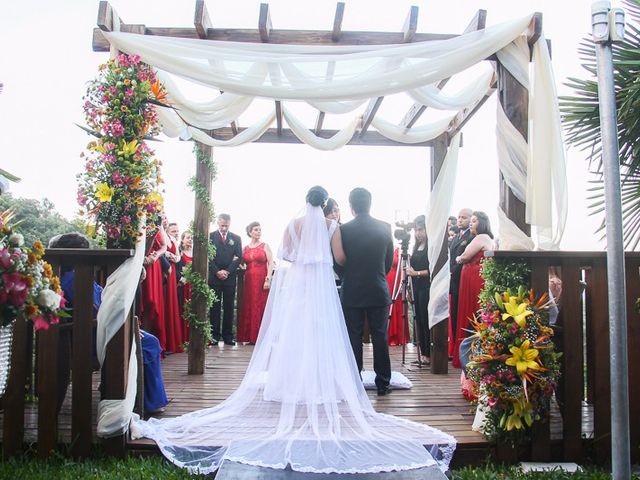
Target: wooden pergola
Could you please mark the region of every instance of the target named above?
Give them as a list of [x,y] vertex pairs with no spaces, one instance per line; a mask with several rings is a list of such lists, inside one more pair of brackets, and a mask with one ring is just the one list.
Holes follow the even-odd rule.
[[[342,23],[345,12],[345,3],[338,1],[332,27],[327,30],[286,30],[273,28],[268,3],[261,4],[257,29],[214,28],[203,0],[196,0],[193,28],[159,27],[125,23],[107,1],[100,1],[96,28],[93,32],[93,50],[99,52],[110,51],[110,46],[102,32],[119,31],[139,34],[222,41],[306,45],[381,45],[442,40],[453,38],[461,34],[421,33],[417,31],[419,7],[411,6],[400,32],[342,31]],[[437,179],[451,140],[496,90],[507,117],[523,136],[528,140],[528,92],[499,61],[495,55],[485,59],[491,62],[495,71],[494,80],[482,98],[456,115],[444,133],[430,141],[414,144],[399,143],[368,129],[385,97],[371,99],[363,115],[359,131],[347,145],[426,147],[430,150],[431,189]],[[525,221],[525,204],[517,199],[500,174],[500,206],[510,219],[523,231],[530,235],[530,227]],[[432,344],[432,373],[443,374],[448,372],[447,339],[447,321],[441,321],[431,331]],[[302,143],[289,129],[284,127],[281,103],[275,100],[276,127],[267,130],[256,142],[261,143]],[[191,328],[191,343],[189,351],[189,373],[204,373],[204,340]],[[194,224],[200,235],[207,237],[209,232],[209,212],[206,206],[196,198]],[[207,276],[207,249],[195,242],[193,271]],[[402,124],[407,130],[412,128],[428,107],[416,102],[405,114]],[[536,12],[529,26],[527,36],[530,48],[539,39],[542,29],[542,15]],[[229,126],[209,132],[215,138],[227,140],[244,130],[235,120]],[[478,10],[462,33],[485,29],[487,14],[486,10]],[[323,128],[325,112],[319,112],[312,132],[321,137],[330,138],[337,131]],[[212,175],[209,169],[198,161],[197,166],[197,178],[210,192]],[[445,244],[437,264],[432,267],[433,276],[446,265],[447,255],[445,236]],[[206,310],[204,300],[194,296],[193,307],[195,314],[204,316]],[[212,147],[200,144],[201,151],[212,157]],[[449,79],[442,79],[437,86],[441,90]],[[326,76],[331,77],[334,73],[329,69]]]

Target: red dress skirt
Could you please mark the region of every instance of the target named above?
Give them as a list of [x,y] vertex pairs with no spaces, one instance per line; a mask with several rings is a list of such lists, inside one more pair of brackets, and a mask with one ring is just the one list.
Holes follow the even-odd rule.
[[[393,303],[393,307],[391,310],[391,314],[388,327],[389,337],[388,341],[389,345],[402,345],[402,328],[403,306],[401,294]],[[393,263],[391,269],[387,275],[387,281],[389,288],[390,294],[394,295],[394,284],[398,289],[400,286],[401,275],[397,277],[397,285],[395,285],[399,261],[399,250],[397,247],[394,251]],[[408,318],[405,322],[404,331],[404,344],[409,343],[410,339],[408,324]]]
[[245,342],[256,343],[269,291],[263,288],[264,282],[267,275],[268,261],[267,255],[264,248],[265,244],[262,243],[253,248],[246,246],[243,252],[243,260],[246,266],[241,307],[238,323],[237,340],[240,342]]
[[[182,352],[183,334],[182,320],[180,314],[178,300],[176,270],[176,263],[171,263],[171,270],[167,276],[165,288],[165,320],[167,336],[166,339],[166,350],[173,353]],[[167,251],[177,255],[177,247],[175,243],[171,241],[167,247]]]
[[[141,288],[141,316],[143,329],[149,332],[158,338],[162,351],[166,350],[166,342],[167,338],[165,320],[163,277],[161,262],[158,259],[151,264],[145,266],[146,276]],[[162,245],[161,235],[158,231],[147,253],[147,256],[160,249]]]
[[[184,306],[185,302],[190,301],[192,296],[192,285],[189,283],[182,283],[178,285],[178,290],[179,310],[181,315],[182,323],[183,341],[189,341],[189,325],[187,320],[184,316]],[[183,252],[181,255],[181,261],[180,263],[182,269],[192,262],[192,257]]]
[[484,285],[484,280],[480,275],[481,261],[485,252],[481,250],[474,256],[470,262],[464,264],[461,274],[457,318],[456,341],[454,350],[452,365],[457,368],[461,368],[459,353],[459,348],[462,341],[471,334],[468,330],[470,329],[470,319],[473,318],[479,308],[479,301],[478,297]]

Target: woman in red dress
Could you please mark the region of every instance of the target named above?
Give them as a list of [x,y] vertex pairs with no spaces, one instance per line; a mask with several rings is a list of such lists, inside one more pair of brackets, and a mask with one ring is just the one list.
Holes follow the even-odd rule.
[[142,284],[141,307],[142,328],[158,338],[161,347],[163,351],[166,349],[166,333],[164,300],[163,277],[162,267],[160,258],[166,252],[167,246],[165,241],[165,237],[162,233],[162,226],[149,240],[146,255],[143,261],[145,272],[145,277]]
[[251,222],[245,230],[251,239],[250,243],[243,249],[243,262],[246,266],[241,307],[238,323],[237,340],[241,342],[247,342],[254,345],[257,340],[270,286],[272,266],[272,254],[268,245],[260,241],[261,235],[261,227],[259,222]]
[[181,237],[181,244],[180,248],[181,252],[181,258],[177,265],[178,296],[179,306],[179,310],[181,315],[183,332],[182,336],[184,341],[189,341],[189,326],[187,321],[184,317],[184,303],[191,300],[192,285],[188,283],[183,275],[183,269],[192,262],[193,248],[193,241],[191,232],[185,230]]
[[166,351],[172,353],[183,352],[182,345],[183,341],[182,336],[183,330],[178,301],[177,287],[176,266],[181,257],[178,254],[178,245],[177,241],[178,231],[177,223],[168,223],[165,216],[163,220],[164,233],[167,244],[167,249],[165,256],[171,265],[166,278],[165,289],[165,322],[167,335],[166,340]]
[[410,339],[408,324],[408,319],[405,323],[404,330],[404,342],[402,342],[402,329],[403,307],[402,295],[393,296],[400,287],[401,276],[398,271],[400,252],[400,248],[395,248],[394,251],[393,261],[391,269],[387,275],[387,281],[392,299],[396,298],[391,309],[391,314],[389,320],[388,333],[389,337],[388,342],[389,345],[400,345],[408,343]]
[[484,256],[484,251],[494,249],[493,235],[491,231],[489,219],[486,213],[477,211],[472,214],[470,225],[470,229],[474,238],[467,246],[462,254],[456,258],[456,262],[464,264],[461,273],[458,307],[456,343],[453,353],[452,365],[457,368],[461,368],[459,347],[465,337],[469,336],[470,320],[476,313],[479,308],[479,302],[478,297],[484,285],[484,280],[480,275],[481,261]]

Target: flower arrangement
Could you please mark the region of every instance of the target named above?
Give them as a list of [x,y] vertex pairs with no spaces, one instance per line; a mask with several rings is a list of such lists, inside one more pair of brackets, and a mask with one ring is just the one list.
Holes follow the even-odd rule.
[[65,302],[58,277],[53,274],[52,267],[42,259],[44,252],[44,247],[41,242],[37,241],[30,247],[25,246],[23,236],[15,231],[10,224],[13,215],[11,211],[0,212],[0,326],[8,325],[21,315],[27,320],[32,320],[35,330],[48,329],[49,325],[57,324],[60,317],[70,316],[64,310]]
[[467,365],[467,376],[474,382],[480,408],[486,416],[481,430],[490,441],[505,440],[515,444],[525,439],[533,422],[545,418],[560,372],[559,358],[561,354],[556,352],[552,341],[553,331],[548,324],[548,312],[549,304],[546,293],[536,300],[533,291],[519,285],[515,294],[509,289],[502,292],[494,292],[490,298],[485,285],[484,300],[479,316],[471,323],[475,330],[470,359]]
[[89,232],[93,237],[97,233],[106,235],[107,245],[118,248],[131,248],[140,234],[141,226],[155,226],[158,212],[162,209],[162,197],[157,190],[163,181],[160,175],[161,164],[144,140],[158,134],[160,130],[155,106],[162,105],[167,94],[151,67],[141,62],[139,57],[122,54],[100,66],[98,77],[90,82],[84,100],[84,113],[88,128],[84,129],[98,138],[87,145],[88,153],[80,155],[86,158],[84,172],[78,175],[78,202],[95,226]]

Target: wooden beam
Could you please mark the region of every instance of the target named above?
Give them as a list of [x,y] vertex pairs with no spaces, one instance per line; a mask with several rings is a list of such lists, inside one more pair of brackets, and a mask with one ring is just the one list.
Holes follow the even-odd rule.
[[[270,29],[269,34],[269,43],[278,44],[319,45],[376,45],[399,44],[404,43],[404,33],[398,32],[342,31],[338,42],[332,39],[333,32],[329,30],[298,30]],[[208,40],[258,43],[262,41],[259,29],[244,29],[208,28]],[[198,34],[195,28],[146,27],[145,35],[198,39]],[[446,40],[460,36],[456,34],[416,33],[413,38],[413,42]],[[105,37],[94,32],[93,39],[93,51],[99,52],[104,51],[109,51],[109,45]],[[126,23],[121,30],[125,32]]]
[[259,25],[258,31],[259,29],[260,38],[263,43],[268,43],[270,40],[270,33],[272,29],[272,25],[269,10],[269,4],[267,3],[260,4]]
[[[416,102],[405,115],[401,123],[405,128],[411,128],[416,122],[426,109],[426,106]],[[487,11],[483,9],[479,9],[476,13],[463,32],[463,34],[470,33],[468,32],[484,29],[486,25]],[[437,85],[437,89],[442,89],[450,79],[447,78],[440,81]]]
[[[390,146],[425,147],[433,145],[431,141],[414,144],[408,144],[394,141],[389,139],[374,131],[368,131],[362,135],[355,135],[347,145],[376,146]],[[270,128],[258,139],[253,142],[256,143],[302,144],[301,142],[290,129],[284,128],[279,136],[276,128]],[[229,126],[213,131],[213,137],[220,140],[229,140],[235,135]],[[338,130],[322,130],[319,135],[322,138],[330,138],[340,131]],[[246,127],[238,127],[238,133],[245,131]]]
[[336,6],[336,10],[335,14],[334,19],[332,34],[332,38],[333,42],[339,42],[342,32],[342,23],[344,14],[345,4],[344,2],[338,2]]
[[319,111],[314,130],[314,134],[318,135],[322,129],[322,125],[325,117],[325,112]]
[[99,1],[99,8],[98,12],[97,25],[102,31],[117,31],[114,27],[114,19],[117,23],[120,21],[118,15],[108,1],[104,0]]
[[368,107],[363,115],[362,120],[360,136],[364,135],[366,132],[377,112],[384,98],[385,97],[378,97],[378,98],[370,100]]
[[542,12],[535,12],[533,17],[527,29],[527,41],[530,48],[535,44],[540,37],[542,33]]
[[197,34],[198,38],[204,39],[208,39],[208,29],[212,27],[212,26],[204,0],[196,0],[194,19],[194,24]]
[[283,131],[282,107],[280,101],[275,101],[276,117],[277,128],[277,132],[278,136],[281,136]]
[[411,6],[408,14],[405,20],[402,32],[403,32],[403,42],[406,43],[411,42],[415,35],[417,30],[417,26],[419,10],[418,6]]
[[496,90],[497,86],[497,78],[494,72],[494,76],[487,91],[483,97],[476,102],[473,106],[466,108],[459,112],[452,120],[447,128],[447,132],[451,138],[456,135],[481,107]]

